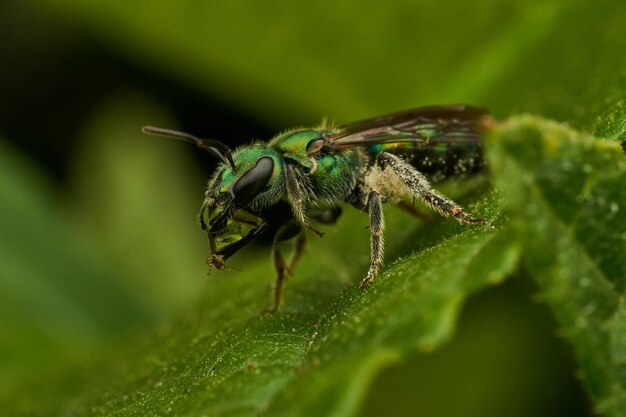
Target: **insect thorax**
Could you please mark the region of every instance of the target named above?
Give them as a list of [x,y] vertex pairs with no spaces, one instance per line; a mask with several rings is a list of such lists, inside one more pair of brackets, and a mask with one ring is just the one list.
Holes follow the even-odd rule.
[[312,155],[307,155],[307,148],[308,144],[323,137],[332,132],[322,129],[303,129],[289,132],[278,136],[270,142],[273,147],[279,151],[287,163],[296,163],[307,175],[309,182],[311,201],[314,205],[322,205],[342,201],[352,193],[357,183],[366,159],[364,152],[360,149],[352,149],[339,152],[319,152]]
[[324,155],[320,156],[316,158],[317,168],[311,175],[312,180],[317,192],[319,198],[327,200],[345,200],[353,191],[360,179],[366,165],[367,158],[361,149],[356,148],[337,153]]

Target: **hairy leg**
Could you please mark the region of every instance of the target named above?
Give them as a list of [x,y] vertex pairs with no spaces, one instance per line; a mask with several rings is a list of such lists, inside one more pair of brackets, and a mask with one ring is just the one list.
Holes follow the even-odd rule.
[[426,177],[409,164],[395,155],[384,152],[378,155],[378,162],[385,169],[391,169],[409,190],[413,197],[422,199],[426,204],[444,216],[451,216],[462,222],[471,223],[484,223],[484,220],[475,218],[465,214],[462,208],[452,200],[433,189]]
[[383,261],[384,245],[384,239],[383,235],[384,225],[384,220],[382,204],[379,194],[375,191],[371,191],[368,195],[367,204],[370,221],[370,228],[371,236],[370,240],[371,250],[371,260],[370,267],[366,276],[361,285],[362,288],[367,288],[375,278],[378,273]]
[[311,193],[309,181],[301,171],[289,164],[288,163],[285,167],[286,190],[289,202],[291,206],[293,214],[298,224],[312,231],[321,237],[324,234],[310,224],[305,206],[311,197]]

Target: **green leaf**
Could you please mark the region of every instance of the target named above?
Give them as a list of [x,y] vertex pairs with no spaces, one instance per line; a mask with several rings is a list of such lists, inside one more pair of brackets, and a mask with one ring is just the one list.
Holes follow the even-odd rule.
[[356,289],[350,291],[320,320],[302,365],[305,375],[297,377],[269,405],[268,415],[302,415],[308,412],[314,415],[350,415],[358,408],[373,378],[383,367],[415,350],[429,351],[438,347],[451,336],[459,309],[467,295],[489,284],[498,283],[516,266],[517,249],[509,243],[506,232],[479,234],[470,232],[455,236],[427,251],[402,259],[387,270],[378,286],[366,294]]
[[[88,405],[99,415],[150,415],[174,412],[179,415],[304,415],[352,414],[356,411],[372,379],[382,367],[396,361],[411,352],[432,350],[450,338],[459,310],[467,296],[486,286],[498,283],[517,266],[518,251],[506,228],[496,226],[502,210],[496,198],[490,197],[480,204],[480,211],[489,221],[490,226],[474,227],[442,222],[422,228],[424,249],[392,263],[367,292],[349,284],[348,271],[363,271],[368,259],[366,217],[358,213],[350,214],[328,238],[311,241],[310,253],[287,288],[285,305],[282,314],[264,318],[259,311],[271,302],[266,286],[258,277],[272,277],[270,263],[247,264],[244,273],[214,281],[200,304],[150,342],[150,355],[139,349],[130,355],[136,358],[123,373],[122,382],[102,399]],[[407,215],[389,209],[389,259],[403,247],[401,237],[414,235],[416,228],[407,231]],[[337,245],[347,237],[361,234],[364,239],[352,247]],[[325,259],[322,265],[315,259]]]
[[[101,397],[88,392],[69,404],[76,414],[128,415],[153,413],[247,415],[261,411],[268,414],[355,413],[371,379],[381,368],[414,352],[434,348],[448,338],[461,301],[514,268],[519,252],[576,353],[584,381],[599,409],[610,415],[621,415],[624,405],[625,326],[624,277],[623,155],[611,144],[600,142],[542,119],[515,118],[500,128],[490,149],[495,181],[511,209],[512,224],[503,221],[497,230],[463,228],[438,222],[411,230],[400,213],[390,214],[388,260],[407,255],[388,269],[366,294],[349,286],[361,277],[369,256],[363,218],[352,214],[322,242],[312,242],[309,256],[287,287],[285,315],[259,319],[258,310],[271,302],[266,287],[273,274],[269,263],[233,258],[234,266],[246,269],[244,273],[223,275],[209,285],[201,304],[144,344],[129,343],[127,360],[108,359],[118,382],[91,385],[91,391],[104,390]],[[99,37],[137,63],[171,75],[262,117],[285,124],[317,123],[322,114],[344,121],[422,104],[464,102],[487,105],[497,117],[527,111],[550,117],[602,138],[623,139],[626,122],[623,19],[626,5],[623,1],[559,1],[499,2],[475,0],[444,7],[438,2],[399,1],[383,6],[353,2],[316,2],[273,5],[256,2],[147,2],[51,0],[31,0]],[[493,194],[481,207],[487,218],[495,218],[501,207]],[[61,401],[37,405],[57,415]],[[88,381],[90,372],[79,372],[79,380]]]
[[[365,218],[350,214],[325,240],[313,240],[309,255],[287,288],[285,310],[272,318],[259,316],[259,307],[271,301],[259,277],[272,276],[268,262],[248,264],[244,273],[214,281],[200,304],[149,342],[130,349],[117,384],[102,396],[86,395],[74,407],[79,414],[90,408],[96,415],[176,414],[181,415],[352,415],[358,410],[374,377],[381,369],[414,353],[434,350],[451,337],[459,310],[467,296],[491,284],[498,283],[515,269],[520,254],[575,350],[583,378],[600,411],[613,416],[623,415],[624,393],[625,312],[623,299],[624,277],[624,220],[620,216],[626,160],[618,144],[600,141],[534,116],[514,118],[498,126],[488,149],[496,182],[510,207],[511,221],[503,220],[501,204],[493,193],[473,208],[488,219],[488,227],[470,227],[442,221],[409,230],[405,214],[388,210],[390,242],[389,256],[407,251],[404,242],[423,236],[416,246],[421,249],[392,263],[366,292],[353,285],[345,289],[352,271],[363,270],[367,262],[366,239],[357,242]],[[339,244],[349,235],[355,245]]]
[[521,116],[505,122],[492,142],[491,161],[497,184],[510,205],[513,226],[524,249],[524,263],[538,283],[543,297],[552,307],[565,335],[572,343],[580,365],[582,377],[600,412],[616,416],[626,414],[626,364],[625,357],[626,321],[624,299],[626,284],[626,216],[622,215],[626,202],[626,157],[617,143],[597,140],[552,122],[530,116]]

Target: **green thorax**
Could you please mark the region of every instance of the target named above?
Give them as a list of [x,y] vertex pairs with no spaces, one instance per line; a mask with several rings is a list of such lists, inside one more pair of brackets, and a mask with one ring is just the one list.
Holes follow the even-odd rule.
[[312,162],[308,160],[308,156],[306,150],[308,144],[323,137],[332,133],[331,131],[319,129],[304,129],[300,130],[290,131],[279,135],[273,138],[270,142],[270,146],[278,151],[284,158],[293,160],[308,168],[312,167]]
[[322,153],[316,154],[312,157],[308,156],[306,151],[308,143],[334,133],[328,130],[320,129],[302,129],[281,134],[270,141],[270,146],[277,150],[287,162],[297,163],[305,169],[311,182],[313,194],[318,200],[329,201],[342,200],[352,192],[357,182],[363,159],[359,151],[352,149],[334,153]]

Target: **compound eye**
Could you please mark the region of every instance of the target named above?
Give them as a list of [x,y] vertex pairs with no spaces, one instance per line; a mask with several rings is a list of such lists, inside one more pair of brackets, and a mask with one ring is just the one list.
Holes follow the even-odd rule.
[[248,170],[244,175],[235,182],[232,188],[232,192],[236,201],[240,207],[247,205],[251,201],[262,191],[269,181],[273,173],[274,165],[273,158],[264,156],[258,159],[253,167]]

